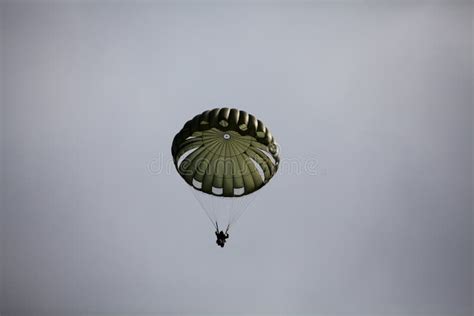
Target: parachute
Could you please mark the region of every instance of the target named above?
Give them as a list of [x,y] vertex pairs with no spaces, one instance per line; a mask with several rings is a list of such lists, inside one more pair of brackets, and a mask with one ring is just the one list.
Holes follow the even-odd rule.
[[[186,122],[183,127],[173,139],[172,148],[173,161],[179,174],[192,188],[194,195],[208,216],[216,231],[216,235],[224,230],[226,234],[242,214],[255,197],[255,193],[271,180],[277,171],[279,163],[279,148],[268,128],[254,116],[238,109],[216,108],[197,115],[192,119]],[[222,248],[225,241],[218,235],[218,243]]]

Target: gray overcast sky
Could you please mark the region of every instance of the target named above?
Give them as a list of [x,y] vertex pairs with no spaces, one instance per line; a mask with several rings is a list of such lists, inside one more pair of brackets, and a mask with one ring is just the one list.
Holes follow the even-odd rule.
[[[472,4],[468,2],[391,1],[387,2],[255,2],[218,4],[210,2],[129,2],[78,2],[65,4],[1,3],[2,170],[1,245],[1,308],[7,315],[100,313],[259,314],[411,314],[472,315]],[[173,169],[154,172],[149,165],[169,164],[171,140],[186,120],[205,109],[226,105],[246,110],[265,121],[282,147],[281,159],[300,164],[316,162],[316,173],[284,169],[265,187],[236,226],[225,249],[216,248],[211,225],[184,182]]]

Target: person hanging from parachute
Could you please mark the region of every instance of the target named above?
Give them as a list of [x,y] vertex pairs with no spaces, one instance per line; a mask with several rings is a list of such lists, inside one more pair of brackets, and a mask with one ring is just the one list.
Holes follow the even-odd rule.
[[[197,115],[192,119],[186,122],[181,130],[174,137],[171,150],[174,164],[179,174],[193,189],[192,191],[211,221],[216,230],[217,245],[223,248],[229,236],[229,230],[243,213],[255,195],[277,172],[279,163],[279,148],[268,128],[254,116],[238,109],[216,108]],[[219,223],[221,227],[227,227],[225,231],[219,230]]]
[[228,225],[224,234],[224,231],[219,231],[218,224],[216,220],[216,230],[215,234],[217,238],[216,242],[217,244],[218,245],[223,248],[225,244],[227,238],[229,238],[229,236],[228,231],[229,227]]

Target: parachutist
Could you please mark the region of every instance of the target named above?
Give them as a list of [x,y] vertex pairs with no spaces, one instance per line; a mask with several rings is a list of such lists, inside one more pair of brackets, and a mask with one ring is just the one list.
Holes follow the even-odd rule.
[[220,231],[219,233],[218,229],[215,233],[217,238],[216,243],[223,248],[226,242],[226,239],[229,238],[229,234],[226,232]]

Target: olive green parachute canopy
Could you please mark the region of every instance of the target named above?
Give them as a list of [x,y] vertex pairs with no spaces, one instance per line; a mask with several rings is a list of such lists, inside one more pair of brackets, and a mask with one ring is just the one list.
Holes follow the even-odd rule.
[[249,194],[259,189],[269,181],[277,171],[279,162],[278,147],[268,128],[254,116],[243,111],[226,108],[217,108],[202,113],[189,120],[174,138],[172,146],[172,152],[174,163],[179,173],[189,185],[202,192],[218,196],[235,197]]

